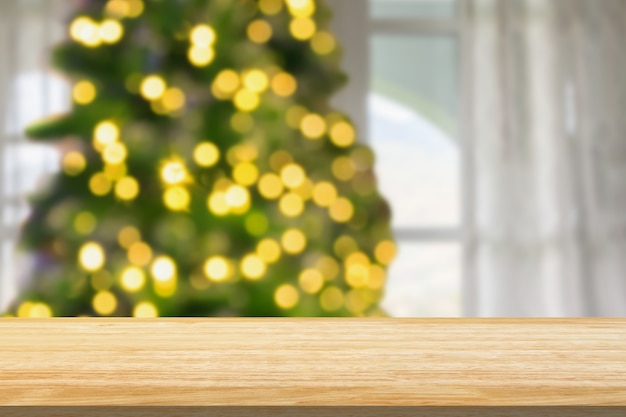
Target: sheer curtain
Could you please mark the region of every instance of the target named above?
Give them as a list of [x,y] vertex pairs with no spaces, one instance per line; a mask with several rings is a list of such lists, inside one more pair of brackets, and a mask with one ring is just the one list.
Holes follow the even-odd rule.
[[470,28],[471,38],[471,100],[468,106],[473,140],[472,161],[474,175],[473,230],[469,255],[472,285],[466,294],[472,316],[626,316],[626,3],[622,0],[474,0],[471,4]]
[[5,308],[14,296],[25,277],[26,257],[18,256],[15,250],[21,223],[29,211],[25,196],[35,190],[46,174],[58,169],[58,152],[51,146],[29,142],[23,135],[23,130],[30,122],[47,115],[61,111],[67,107],[68,87],[65,81],[52,73],[48,65],[50,46],[61,39],[65,32],[62,17],[70,2],[63,0],[12,0],[0,2],[0,313]]

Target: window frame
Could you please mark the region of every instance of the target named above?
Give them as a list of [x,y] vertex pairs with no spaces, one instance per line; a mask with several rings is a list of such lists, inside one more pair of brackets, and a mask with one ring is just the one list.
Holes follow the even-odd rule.
[[333,28],[343,46],[343,68],[350,76],[350,83],[334,102],[337,107],[347,109],[359,130],[362,141],[368,144],[367,109],[355,103],[367,103],[367,94],[370,89],[370,67],[369,45],[371,37],[376,34],[448,35],[457,39],[459,47],[457,76],[458,94],[458,131],[457,136],[460,146],[460,185],[461,217],[458,226],[444,226],[403,228],[394,228],[393,232],[398,242],[424,243],[459,243],[461,247],[461,315],[466,317],[475,315],[476,307],[476,282],[473,270],[475,240],[474,233],[474,173],[472,152],[473,142],[471,131],[470,107],[471,99],[471,32],[470,28],[472,0],[457,0],[457,14],[452,18],[373,18],[370,14],[370,0],[327,0],[335,10]]

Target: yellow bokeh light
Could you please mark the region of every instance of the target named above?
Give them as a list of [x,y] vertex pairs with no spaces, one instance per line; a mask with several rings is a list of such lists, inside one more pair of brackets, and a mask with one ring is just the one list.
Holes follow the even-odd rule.
[[150,75],[142,80],[140,87],[140,92],[142,96],[148,100],[156,100],[162,97],[166,90],[167,86],[166,82],[161,76],[155,75]]
[[262,13],[269,15],[274,15],[278,13],[282,10],[283,4],[283,0],[259,0],[258,6]]
[[185,94],[181,89],[177,88],[168,88],[165,92],[161,98],[161,102],[163,109],[167,112],[175,112],[181,109],[185,106],[186,100]]
[[293,191],[297,194],[304,200],[308,200],[312,198],[313,191],[314,185],[313,187],[313,182],[309,179],[307,178],[301,185],[293,189]]
[[241,186],[237,185],[233,185],[227,190],[226,195],[226,200],[230,206],[236,208],[240,208],[245,207],[248,203],[249,205],[250,197],[248,190]]
[[325,120],[321,116],[317,114],[312,113],[303,117],[300,123],[300,129],[302,133],[306,138],[311,139],[318,139],[322,137],[326,131],[327,126]]
[[144,10],[144,4],[142,0],[127,0],[129,5],[128,16],[128,17],[133,18],[139,17],[143,12]]
[[306,17],[310,17],[314,14],[315,10],[315,4],[313,0],[286,0],[287,5],[292,16],[305,18]]
[[259,69],[253,69],[246,72],[243,76],[243,83],[247,89],[255,93],[261,93],[268,89],[269,84],[269,80],[267,74],[263,71]]
[[141,235],[138,229],[132,226],[125,226],[119,231],[117,240],[120,246],[124,248],[129,248],[132,244],[141,240]]
[[378,262],[384,265],[390,264],[397,254],[397,250],[396,246],[391,240],[385,240],[378,243],[375,249],[374,253],[376,258]]
[[103,173],[95,173],[90,179],[89,183],[89,187],[92,193],[97,196],[103,196],[107,194],[111,191],[112,187],[112,183],[110,179]]
[[83,172],[87,164],[85,157],[80,152],[74,151],[66,153],[62,160],[62,166],[63,170],[66,174],[70,176],[74,176],[78,175]]
[[299,294],[297,289],[293,285],[285,284],[278,287],[275,291],[274,296],[274,300],[277,306],[283,309],[291,309],[296,306],[299,300]]
[[150,302],[141,302],[134,307],[133,312],[133,317],[138,318],[157,318],[159,315],[158,310],[154,304]]
[[255,43],[260,44],[265,43],[271,38],[272,34],[272,28],[270,24],[266,21],[261,19],[257,19],[249,24],[247,28],[247,35],[250,40]]
[[267,238],[262,240],[258,243],[256,248],[256,252],[260,259],[267,263],[273,263],[277,261],[280,257],[281,253],[281,249],[279,244],[274,240],[270,238]]
[[197,145],[194,150],[193,157],[196,164],[202,167],[211,167],[215,165],[219,160],[220,154],[219,150],[216,145],[210,142],[204,142]]
[[230,69],[226,69],[219,72],[212,84],[212,91],[216,98],[221,99],[226,99],[230,97],[240,86],[240,78],[238,74],[234,71]]
[[251,235],[256,236],[260,236],[264,234],[267,230],[269,226],[269,222],[267,216],[260,213],[251,213],[247,216],[246,216],[244,224],[246,229]]
[[279,201],[279,208],[282,214],[288,217],[296,217],[301,215],[304,209],[304,202],[302,198],[297,194],[293,193],[288,193],[283,195]]
[[320,304],[323,309],[330,312],[338,310],[344,305],[344,295],[342,291],[336,287],[332,286],[325,289],[320,295]]
[[272,79],[271,83],[271,87],[275,94],[281,97],[286,97],[290,96],[296,92],[297,86],[297,81],[290,73],[282,72],[275,75]]
[[183,211],[187,209],[191,201],[191,197],[189,191],[185,188],[181,186],[175,186],[167,189],[166,190],[163,195],[163,202],[167,208],[173,211]]
[[370,278],[367,286],[371,289],[376,290],[383,288],[385,281],[385,276],[386,276],[384,268],[378,265],[371,265],[369,274]]
[[119,199],[127,201],[135,199],[139,193],[139,189],[140,190],[138,181],[132,177],[124,177],[118,181],[115,187],[115,194]]
[[229,162],[233,166],[240,162],[250,162],[254,160],[258,157],[258,148],[256,145],[248,144],[241,144],[236,146],[231,147],[228,152],[227,158]]
[[232,273],[232,268],[230,262],[226,258],[219,256],[215,256],[210,258],[205,262],[204,267],[204,272],[207,278],[215,282],[221,282],[226,280],[231,277]]
[[199,47],[207,47],[211,46],[215,43],[216,39],[216,34],[214,29],[210,26],[206,24],[200,24],[195,26],[192,30],[190,35],[190,39],[191,43]]
[[97,220],[95,216],[90,212],[86,211],[82,211],[76,215],[73,225],[75,230],[80,234],[85,235],[92,233],[95,229],[97,225]]
[[306,174],[303,168],[299,164],[291,163],[284,166],[281,170],[281,179],[285,186],[292,188],[296,188],[302,185],[306,178]]
[[121,284],[124,290],[131,293],[137,292],[143,288],[145,284],[146,278],[144,271],[140,268],[133,266],[125,268],[122,272],[121,277]]
[[363,311],[368,307],[370,303],[366,297],[366,293],[362,290],[358,290],[354,289],[349,291],[346,297],[345,303],[348,310],[352,313],[358,315],[362,315]]
[[260,104],[260,100],[259,96],[255,92],[245,89],[240,89],[235,95],[233,101],[237,109],[244,112],[250,112],[256,109]]
[[104,148],[102,155],[103,161],[108,164],[119,164],[125,160],[128,154],[127,148],[124,144],[119,142],[115,142],[108,145]]
[[218,216],[223,216],[229,213],[230,207],[226,198],[226,193],[219,191],[218,192],[214,192],[208,197],[207,205],[211,213]]
[[123,27],[118,20],[111,19],[107,19],[102,22],[99,27],[99,36],[104,42],[109,44],[113,44],[119,41],[122,37],[124,33]]
[[336,201],[338,194],[336,187],[332,183],[328,182],[321,182],[316,184],[313,190],[313,200],[318,206],[323,207],[329,207]]
[[215,56],[215,51],[210,47],[206,47],[192,46],[188,51],[188,58],[191,64],[198,67],[203,67],[209,65],[214,60]]
[[277,150],[279,151],[274,152],[270,155],[269,162],[271,168],[276,172],[280,172],[284,166],[294,161],[291,154],[286,151],[282,150]]
[[310,39],[315,35],[316,29],[316,25],[314,21],[310,18],[306,17],[299,17],[294,19],[290,22],[289,29],[291,34],[294,38],[298,40],[303,41]]
[[295,255],[303,252],[306,246],[306,238],[304,234],[301,230],[297,229],[289,229],[285,231],[281,237],[281,244],[285,252],[292,255]]
[[69,30],[71,38],[77,42],[89,47],[97,47],[103,42],[99,35],[99,28],[98,24],[88,17],[80,16],[73,20]]
[[325,31],[320,31],[314,35],[314,36],[311,40],[311,46],[314,52],[320,55],[325,55],[329,54],[335,50],[337,43],[335,37],[331,34]]
[[127,172],[127,168],[126,164],[122,163],[120,164],[105,164],[104,171],[105,176],[111,181],[116,181],[121,179],[126,176]]
[[346,270],[345,279],[348,284],[349,285],[354,288],[360,288],[368,284],[369,278],[369,265],[358,264],[347,265]]
[[172,259],[166,256],[158,256],[153,262],[151,266],[151,273],[155,280],[162,282],[168,281],[175,278],[176,272],[176,266]]
[[106,146],[118,141],[120,135],[120,131],[118,126],[114,122],[106,120],[97,124],[94,130],[94,140],[97,146],[98,144],[102,148],[98,150],[103,150]]
[[334,159],[331,168],[333,175],[338,179],[342,181],[347,181],[351,180],[354,176],[356,172],[356,166],[353,160],[348,157],[342,156]]
[[325,255],[325,256],[320,257],[316,263],[316,268],[321,272],[323,276],[326,281],[331,281],[337,277],[339,273],[340,269],[338,262],[330,256]]
[[94,84],[88,81],[84,80],[75,84],[72,91],[72,96],[74,101],[78,104],[85,105],[91,103],[96,98],[97,92]]
[[259,174],[258,168],[254,164],[247,162],[236,164],[233,170],[233,179],[239,184],[245,186],[249,186],[255,183],[258,178]]
[[250,280],[258,280],[265,274],[267,269],[266,265],[260,257],[254,254],[249,254],[244,257],[241,262],[240,267],[243,276]]
[[163,181],[167,184],[171,185],[175,185],[180,184],[184,182],[188,179],[188,175],[187,170],[185,166],[182,162],[178,161],[170,161],[163,164],[161,171],[161,177]]
[[48,318],[52,317],[52,312],[50,308],[47,304],[39,302],[34,302],[26,301],[21,303],[17,311],[17,317],[24,318]]
[[118,18],[122,18],[127,16],[130,10],[130,3],[126,0],[109,0],[105,7],[105,11],[107,15]]
[[147,265],[151,262],[153,253],[151,248],[146,242],[136,241],[129,245],[127,255],[128,259],[133,265],[142,267]]
[[355,130],[353,126],[347,122],[341,121],[342,122],[335,123],[330,130],[330,136],[331,140],[336,146],[341,147],[347,147],[351,145],[355,142],[356,136]]
[[333,245],[333,249],[336,255],[341,258],[345,258],[358,250],[358,245],[356,241],[353,237],[347,235],[343,235],[336,239]]
[[354,207],[352,203],[348,199],[341,197],[336,200],[332,205],[329,210],[330,217],[335,221],[341,223],[349,221],[352,217],[354,213]]
[[108,291],[101,291],[96,294],[92,300],[92,306],[95,312],[100,315],[105,316],[111,315],[116,310],[117,306],[117,299],[114,294]]
[[310,268],[302,271],[299,276],[299,284],[303,291],[310,294],[315,294],[319,292],[322,288],[324,283],[324,278],[322,274],[319,270]]
[[283,183],[278,175],[271,173],[267,173],[262,176],[259,181],[258,186],[259,193],[266,199],[275,199],[279,197],[283,192],[284,188]]

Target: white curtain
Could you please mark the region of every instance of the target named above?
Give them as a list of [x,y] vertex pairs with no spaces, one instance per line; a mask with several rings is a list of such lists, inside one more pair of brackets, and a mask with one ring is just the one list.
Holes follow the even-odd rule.
[[471,93],[468,107],[473,141],[471,162],[474,178],[472,209],[473,231],[470,236],[469,255],[471,278],[467,293],[470,316],[626,316],[626,0],[474,0],[470,3]]
[[70,3],[65,0],[0,0],[0,313],[4,310],[26,278],[25,257],[17,254],[15,250],[21,224],[28,212],[25,196],[36,189],[46,174],[58,169],[58,152],[49,145],[31,143],[23,136],[23,130],[30,122],[67,108],[68,86],[64,80],[51,72],[48,64],[50,47],[64,37],[65,29],[61,19]]

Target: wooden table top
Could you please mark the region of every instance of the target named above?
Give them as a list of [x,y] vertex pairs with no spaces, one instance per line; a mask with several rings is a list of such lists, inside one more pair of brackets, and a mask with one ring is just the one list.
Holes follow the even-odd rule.
[[174,406],[241,405],[286,406],[426,405],[435,406],[626,405],[626,319],[240,319],[172,318],[168,319],[92,318],[22,319],[0,318],[0,405],[167,405]]

